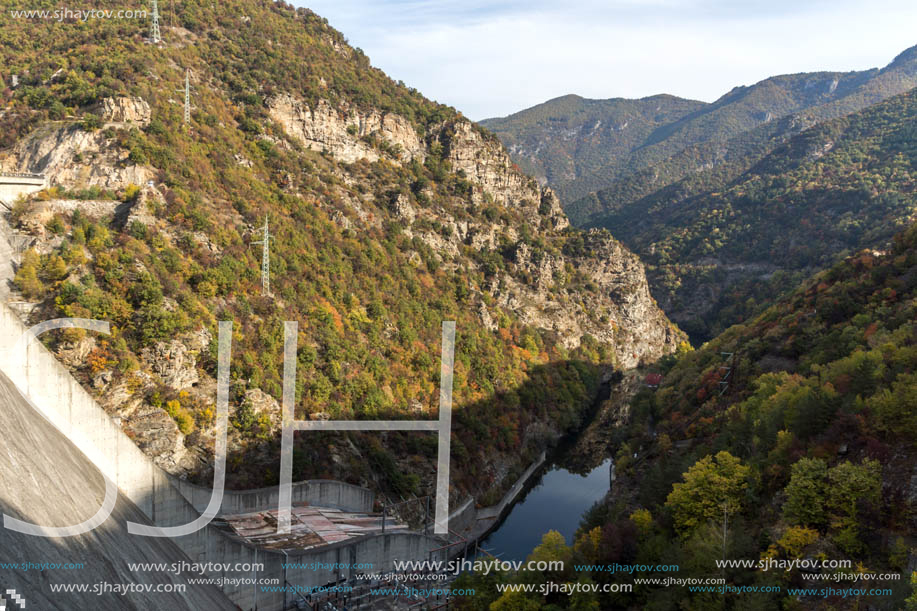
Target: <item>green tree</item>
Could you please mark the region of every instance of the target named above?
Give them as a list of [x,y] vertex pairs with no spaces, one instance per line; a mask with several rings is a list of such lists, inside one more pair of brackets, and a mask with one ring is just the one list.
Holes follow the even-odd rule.
[[910,596],[905,601],[905,607],[906,611],[917,611],[917,570],[911,573],[910,585],[912,591]]
[[529,557],[530,560],[537,561],[545,561],[568,560],[572,553],[572,549],[566,545],[566,541],[562,534],[555,530],[551,530],[543,535],[541,543],[535,547]]
[[786,497],[783,507],[784,516],[792,523],[805,526],[821,527],[826,524],[825,502],[828,469],[826,463],[820,459],[802,458],[792,466],[790,480],[785,489]]
[[866,404],[875,415],[877,423],[877,428],[891,436],[914,440],[917,439],[917,374],[900,374],[891,389],[884,389],[869,399]]
[[38,276],[36,265],[37,256],[29,257],[27,253],[23,257],[22,264],[18,270],[14,278],[14,284],[23,294],[27,299],[38,299],[44,294],[44,287]]
[[714,457],[708,455],[699,460],[683,474],[684,483],[675,483],[665,503],[673,512],[676,528],[683,538],[687,538],[699,526],[713,520],[721,520],[724,513],[732,515],[742,510],[750,467],[743,465],[740,459],[725,451],[721,451]]
[[68,275],[68,269],[66,263],[61,256],[55,254],[48,258],[43,267],[43,274],[48,280],[55,281],[63,280]]
[[539,611],[544,607],[540,602],[527,597],[523,594],[519,592],[510,592],[505,592],[495,601],[489,607],[490,611]]
[[881,467],[877,460],[865,460],[859,465],[846,461],[828,470],[828,489],[827,504],[831,521],[831,528],[836,531],[834,541],[846,552],[850,554],[860,553],[864,547],[859,537],[862,527],[861,522],[865,513],[877,511],[880,505],[881,485]]

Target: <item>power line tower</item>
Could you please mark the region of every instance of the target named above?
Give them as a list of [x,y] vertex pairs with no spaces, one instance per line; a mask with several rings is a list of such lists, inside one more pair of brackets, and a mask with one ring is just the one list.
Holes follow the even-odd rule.
[[152,0],[152,17],[150,37],[150,42],[153,44],[158,44],[162,43],[159,19],[158,0]]
[[184,88],[176,91],[184,94],[184,115],[183,122],[186,126],[190,126],[191,114],[191,103],[190,98],[191,94],[190,75],[191,73],[190,68],[186,70],[185,84]]
[[252,244],[263,246],[262,253],[262,295],[268,297],[272,296],[270,288],[269,266],[270,260],[270,240],[274,238],[269,232],[268,218],[266,216],[263,231],[263,236],[261,240],[252,242]]
[[727,352],[721,352],[721,356],[726,360],[726,364],[718,368],[725,372],[722,376],[719,383],[720,387],[720,397],[729,389],[731,379],[734,372],[735,362],[735,353]]

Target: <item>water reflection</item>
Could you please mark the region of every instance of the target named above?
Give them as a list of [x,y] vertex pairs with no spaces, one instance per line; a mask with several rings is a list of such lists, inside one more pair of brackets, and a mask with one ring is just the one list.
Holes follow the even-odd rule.
[[528,491],[522,500],[516,503],[500,526],[482,542],[481,546],[503,560],[524,560],[534,547],[539,544],[544,533],[550,530],[556,530],[562,534],[569,545],[585,511],[609,491],[611,458],[607,460],[584,475],[577,474],[559,466],[555,466],[543,474]]

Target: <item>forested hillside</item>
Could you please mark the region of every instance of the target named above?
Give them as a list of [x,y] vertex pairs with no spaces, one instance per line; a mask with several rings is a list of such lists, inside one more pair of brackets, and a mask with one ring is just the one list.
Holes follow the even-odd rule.
[[618,210],[603,223],[642,256],[649,266],[654,295],[670,315],[698,341],[709,339],[729,326],[754,313],[756,309],[844,253],[867,247],[884,248],[892,235],[912,220],[917,203],[917,130],[917,89],[862,111],[817,125],[788,141],[736,179],[700,195],[686,197],[679,184]]
[[[609,498],[586,514],[574,543],[550,533],[532,555],[539,559],[565,558],[569,565],[678,565],[678,573],[585,570],[543,575],[528,573],[467,578],[488,595],[471,600],[465,608],[520,609],[550,608],[733,609],[917,609],[909,582],[917,546],[917,282],[917,228],[911,227],[896,237],[888,253],[862,251],[810,279],[748,323],[733,327],[697,351],[663,359],[657,370],[665,376],[659,388],[644,388],[632,403],[629,427],[619,430],[614,442],[615,478]],[[496,594],[495,583],[547,580],[592,583],[633,583],[634,577],[722,578],[733,588],[771,588],[745,593],[693,592],[685,587],[635,586],[633,593],[589,595]],[[718,568],[715,562],[723,558],[782,563],[798,559],[850,561],[849,568],[808,570]],[[845,589],[891,588],[892,593],[876,596],[840,594]],[[792,594],[789,588],[825,589],[829,584],[836,592],[825,596]],[[857,583],[839,573],[861,575]]]
[[[58,354],[147,453],[169,472],[207,479],[213,443],[216,322],[234,320],[229,485],[246,488],[276,483],[284,320],[299,321],[297,418],[434,418],[437,410],[441,320],[457,321],[453,494],[494,494],[548,443],[578,426],[604,374],[669,354],[684,338],[651,300],[640,261],[606,233],[571,230],[554,194],[514,169],[500,143],[451,109],[430,101],[371,66],[367,57],[313,12],[266,0],[187,1],[163,12],[163,44],[149,43],[149,20],[29,20],[0,15],[0,171],[42,173],[50,187],[12,205],[11,222],[32,244],[21,256],[15,281],[18,299],[31,303],[31,321],[71,315],[112,321],[110,339],[70,330],[50,341]],[[293,477],[336,477],[404,496],[431,490],[436,443],[432,435],[298,435]],[[262,296],[260,230],[267,219],[271,231],[270,296]],[[185,75],[192,85],[190,123],[182,122]],[[54,2],[32,2],[26,9],[57,9]],[[113,8],[108,1],[84,7]]]

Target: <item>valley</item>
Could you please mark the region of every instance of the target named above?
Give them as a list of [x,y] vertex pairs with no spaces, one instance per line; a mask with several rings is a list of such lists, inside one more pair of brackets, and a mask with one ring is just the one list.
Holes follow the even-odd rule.
[[[480,124],[388,75],[316,11],[273,0],[182,1],[139,19],[7,19],[0,30],[0,418],[14,431],[1,472],[4,554],[27,564],[29,553],[63,561],[87,552],[87,579],[139,584],[170,580],[195,592],[154,601],[138,591],[111,608],[370,609],[549,610],[653,609],[917,610],[917,324],[917,46],[905,50],[883,68],[779,75],[733,89],[711,103],[662,94],[635,99],[566,96]],[[50,606],[62,576],[22,572],[0,557],[0,585]],[[114,519],[48,545],[6,522],[64,524],[108,508]],[[557,562],[545,570],[445,573],[438,563],[473,556]],[[723,562],[738,559],[784,562],[846,560],[853,573],[766,572]],[[170,574],[134,568],[145,557],[242,568]],[[881,591],[849,597],[811,593],[828,578],[872,581]],[[26,347],[19,339],[27,328],[69,320]],[[85,591],[65,591],[60,608],[86,608]],[[684,584],[654,583],[659,567],[676,567]],[[404,585],[413,579],[418,587],[449,586],[428,597]],[[428,564],[403,571],[402,560]]]

